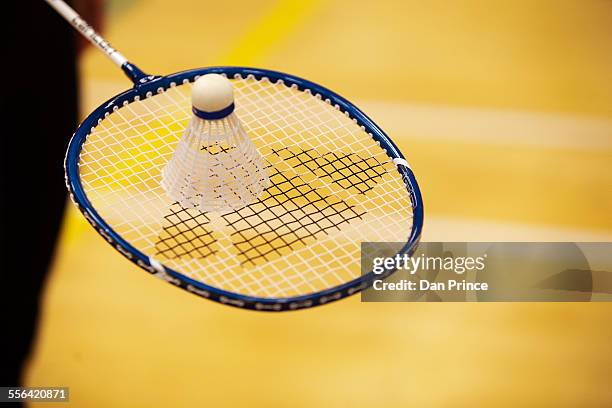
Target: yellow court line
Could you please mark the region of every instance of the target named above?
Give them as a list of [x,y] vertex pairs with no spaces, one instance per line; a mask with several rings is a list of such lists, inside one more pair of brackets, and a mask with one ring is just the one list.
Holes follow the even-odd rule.
[[269,51],[285,37],[311,16],[321,3],[321,0],[280,0],[259,20],[251,27],[247,30],[240,41],[225,55],[219,59],[225,64],[232,65],[253,65],[259,62],[265,55]]

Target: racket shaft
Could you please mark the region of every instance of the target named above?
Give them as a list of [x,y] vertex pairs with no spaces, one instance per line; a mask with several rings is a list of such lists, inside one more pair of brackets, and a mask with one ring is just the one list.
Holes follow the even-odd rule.
[[102,36],[95,31],[92,26],[87,23],[84,19],[80,17],[78,13],[62,0],[44,0],[50,5],[82,35],[90,41],[95,46],[102,51],[119,67],[123,66],[128,61],[125,57],[111,46],[109,42],[105,40]]

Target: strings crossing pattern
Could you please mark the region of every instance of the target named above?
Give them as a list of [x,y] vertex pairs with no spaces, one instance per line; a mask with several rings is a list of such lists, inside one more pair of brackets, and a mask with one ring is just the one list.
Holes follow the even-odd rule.
[[216,241],[211,230],[206,226],[211,222],[206,214],[194,209],[183,209],[177,202],[170,207],[170,214],[165,216],[163,228],[155,245],[156,249],[156,253],[164,258],[173,259],[184,257],[190,257],[205,258],[216,253],[215,246]]
[[357,153],[329,152],[322,155],[318,154],[315,149],[303,150],[296,147],[286,147],[279,150],[272,151],[281,157],[295,167],[304,166],[310,171],[315,173],[318,177],[326,178],[338,184],[345,189],[356,189],[359,193],[364,194],[375,186],[378,181],[386,171],[383,165],[374,157],[361,158]]
[[[266,163],[271,183],[257,201],[236,211],[223,213],[181,208],[161,187],[162,171],[173,155],[191,117],[190,102],[191,84],[186,82],[172,86],[146,98],[117,107],[94,127],[82,145],[79,157],[79,175],[83,190],[92,206],[113,230],[140,252],[194,280],[231,292],[260,297],[290,297],[316,292],[345,283],[360,276],[360,243],[380,241],[405,242],[412,228],[412,202],[404,180],[387,154],[364,129],[337,108],[311,93],[262,78],[247,77],[232,79],[235,91],[236,111],[249,138]],[[204,146],[213,156],[224,146]]]
[[[232,240],[242,264],[249,263],[254,264],[259,260],[267,261],[273,256],[282,256],[283,250],[306,245],[331,229],[340,230],[342,224],[361,217],[366,213],[329,194],[323,195],[307,183],[297,174],[289,177],[275,169],[270,178],[272,186],[263,198],[240,210],[223,215],[226,225],[233,229]],[[384,172],[383,166],[374,158],[364,159],[353,153],[349,154],[330,152],[320,155],[313,149],[306,151],[296,148],[284,148],[271,151],[298,169],[304,167],[322,177],[327,177],[344,188],[355,188],[362,194],[372,189]],[[165,217],[167,222],[156,246],[159,256],[171,258],[183,256],[204,258],[216,252],[207,248],[216,242],[210,228],[210,219],[204,214],[193,216],[188,209],[181,209],[177,202],[171,209],[171,214]],[[349,180],[355,173],[360,181],[352,185]],[[307,202],[303,207],[300,201]],[[348,176],[342,172],[351,172]]]

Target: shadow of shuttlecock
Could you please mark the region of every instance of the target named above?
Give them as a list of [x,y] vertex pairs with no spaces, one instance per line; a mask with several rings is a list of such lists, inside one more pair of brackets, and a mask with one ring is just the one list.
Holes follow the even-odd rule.
[[[319,153],[313,149],[305,150],[295,147],[271,148],[271,161],[266,161],[266,170],[269,176],[269,183],[265,191],[255,201],[235,210],[219,212],[219,217],[211,217],[211,211],[200,212],[197,208],[186,208],[179,202],[173,203],[162,223],[162,230],[155,245],[158,257],[167,258],[205,258],[215,254],[217,241],[215,236],[220,228],[229,228],[234,246],[241,264],[255,264],[286,254],[299,247],[308,245],[329,232],[362,217],[366,212],[336,195],[325,186],[331,183],[354,194],[366,194],[374,188],[385,172],[383,165],[373,157],[364,158],[354,153],[331,152]],[[227,153],[233,147],[216,144],[201,146],[212,155]],[[303,177],[308,174],[317,177],[321,182],[314,184]],[[221,226],[217,223],[219,218],[224,221]],[[279,166],[278,159],[287,166]]]

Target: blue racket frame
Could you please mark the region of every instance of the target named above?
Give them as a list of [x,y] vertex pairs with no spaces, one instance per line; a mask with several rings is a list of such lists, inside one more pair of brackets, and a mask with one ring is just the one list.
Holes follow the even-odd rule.
[[188,70],[162,77],[148,75],[127,61],[121,68],[133,82],[134,87],[110,99],[93,111],[80,125],[70,141],[65,160],[66,184],[73,202],[92,226],[117,250],[127,258],[150,273],[190,292],[220,303],[246,309],[265,311],[282,311],[302,309],[325,304],[353,295],[371,286],[373,280],[384,278],[395,272],[391,269],[381,276],[370,272],[343,284],[322,291],[296,297],[276,298],[253,297],[223,290],[192,279],[162,264],[135,248],[110,227],[94,208],[84,192],[80,179],[78,163],[82,146],[87,137],[104,118],[118,108],[138,100],[144,99],[187,81],[192,82],[199,76],[210,73],[224,74],[231,78],[238,75],[244,78],[251,76],[259,80],[266,78],[273,82],[281,81],[288,86],[294,86],[301,91],[309,92],[335,107],[357,121],[380,145],[397,165],[397,169],[405,183],[413,205],[413,222],[408,240],[398,254],[413,254],[420,240],[423,223],[423,205],[421,193],[412,170],[408,167],[404,157],[392,140],[367,116],[349,101],[326,88],[298,77],[279,72],[255,68],[222,66]]

